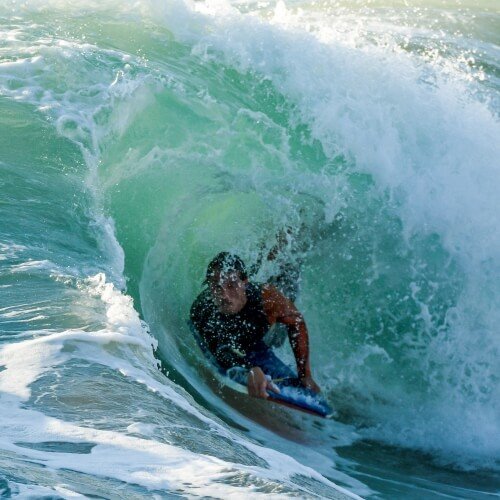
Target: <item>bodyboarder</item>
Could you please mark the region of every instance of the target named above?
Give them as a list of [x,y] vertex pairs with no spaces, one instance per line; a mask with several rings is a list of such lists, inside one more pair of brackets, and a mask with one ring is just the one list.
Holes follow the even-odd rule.
[[[297,309],[292,301],[271,284],[259,284],[249,281],[244,263],[238,256],[227,252],[220,252],[210,263],[207,268],[205,282],[207,286],[194,301],[190,313],[190,319],[204,346],[212,355],[220,367],[225,370],[238,366],[248,368],[247,386],[249,395],[264,399],[268,397],[267,391],[277,391],[271,379],[297,378],[301,386],[318,393],[320,389],[312,377],[309,356],[309,343],[307,326],[302,315]],[[297,367],[297,374],[280,360],[263,340],[270,327],[277,323],[285,324]]]

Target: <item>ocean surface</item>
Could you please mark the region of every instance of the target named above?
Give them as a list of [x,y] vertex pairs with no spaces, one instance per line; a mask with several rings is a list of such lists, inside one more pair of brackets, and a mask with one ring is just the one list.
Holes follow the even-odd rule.
[[[0,498],[319,498],[489,499],[500,497],[500,7],[498,0],[328,0],[324,1],[178,0],[2,0],[0,10]],[[205,266],[222,249],[238,253],[255,271],[253,281],[266,282],[283,266],[300,267],[298,306],[309,325],[313,374],[336,413],[334,420],[319,419],[232,392],[217,385],[186,324],[191,303],[201,290]],[[260,259],[275,246],[280,234],[288,235],[276,260]],[[291,350],[285,345],[278,354],[293,365]]]

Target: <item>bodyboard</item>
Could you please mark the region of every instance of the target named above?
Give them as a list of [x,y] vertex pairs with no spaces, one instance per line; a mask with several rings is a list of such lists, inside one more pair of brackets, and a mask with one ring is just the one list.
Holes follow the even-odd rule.
[[[286,378],[282,379],[273,379],[272,383],[278,388],[279,394],[272,391],[267,391],[269,398],[266,400],[297,410],[325,418],[330,418],[334,415],[334,411],[330,406],[324,397],[302,386],[298,378]],[[234,367],[226,370],[221,367],[208,349],[203,340],[192,323],[188,323],[195,338],[203,353],[212,366],[214,374],[218,381],[223,385],[243,394],[248,395],[247,386],[247,381],[248,369],[243,367]]]

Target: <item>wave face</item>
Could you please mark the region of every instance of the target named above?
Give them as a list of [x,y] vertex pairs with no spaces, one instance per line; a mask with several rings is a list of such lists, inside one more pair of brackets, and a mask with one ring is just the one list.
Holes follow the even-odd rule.
[[[63,0],[22,2],[0,7],[0,162],[2,187],[0,238],[0,401],[3,412],[0,443],[0,491],[4,496],[83,495],[142,497],[151,495],[232,497],[315,497],[444,495],[483,499],[498,490],[500,413],[498,325],[500,321],[500,196],[500,96],[500,13],[495,2],[276,2],[90,1],[78,8]],[[186,325],[190,305],[200,290],[206,263],[222,249],[235,252],[256,269],[252,280],[266,282],[283,266],[300,267],[298,304],[310,329],[312,366],[315,377],[339,416],[324,423],[216,388]],[[284,233],[288,235],[277,259],[256,265]],[[293,357],[285,345],[278,353],[293,364]]]

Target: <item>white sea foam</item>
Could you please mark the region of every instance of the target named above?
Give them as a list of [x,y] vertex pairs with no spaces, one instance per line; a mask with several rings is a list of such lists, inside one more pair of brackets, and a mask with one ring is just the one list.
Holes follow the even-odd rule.
[[0,261],[13,259],[18,257],[22,252],[26,250],[25,246],[10,242],[0,242]]
[[64,485],[58,485],[52,488],[46,486],[18,483],[13,481],[9,483],[9,488],[12,494],[21,498],[36,498],[47,497],[57,495],[57,496],[65,499],[82,498],[86,498],[85,496],[73,491]]
[[[334,485],[309,468],[301,466],[291,458],[253,444],[236,435],[201,411],[184,391],[159,379],[152,351],[155,341],[148,333],[133,306],[130,298],[119,292],[102,274],[87,279],[87,291],[100,297],[106,306],[107,327],[103,330],[90,332],[76,330],[60,332],[3,346],[0,352],[0,397],[2,413],[0,447],[55,469],[69,469],[89,474],[108,477],[141,485],[148,489],[180,490],[186,493],[194,493],[202,487],[205,493],[218,497],[229,497],[241,495],[240,487],[220,482],[239,473],[284,483],[294,490],[298,487],[290,482],[291,475],[300,473],[314,478],[335,489]],[[195,417],[210,425],[213,431],[245,446],[262,457],[271,465],[270,469],[232,464],[213,457],[194,453],[178,447],[139,437],[130,436],[114,431],[99,430],[72,424],[29,409],[22,408],[21,403],[29,398],[31,384],[42,375],[73,358],[83,359],[117,370],[127,377],[144,385],[146,389],[160,394],[167,404],[173,404],[184,409]],[[19,446],[14,443],[28,441],[32,443],[49,442],[91,443],[95,444],[90,454],[50,453]],[[113,344],[135,349],[134,356],[123,358],[108,347]],[[152,430],[147,425],[131,424],[129,431],[134,433]],[[250,498],[259,498],[267,494],[249,490],[245,493]],[[339,487],[338,491],[353,497]]]

